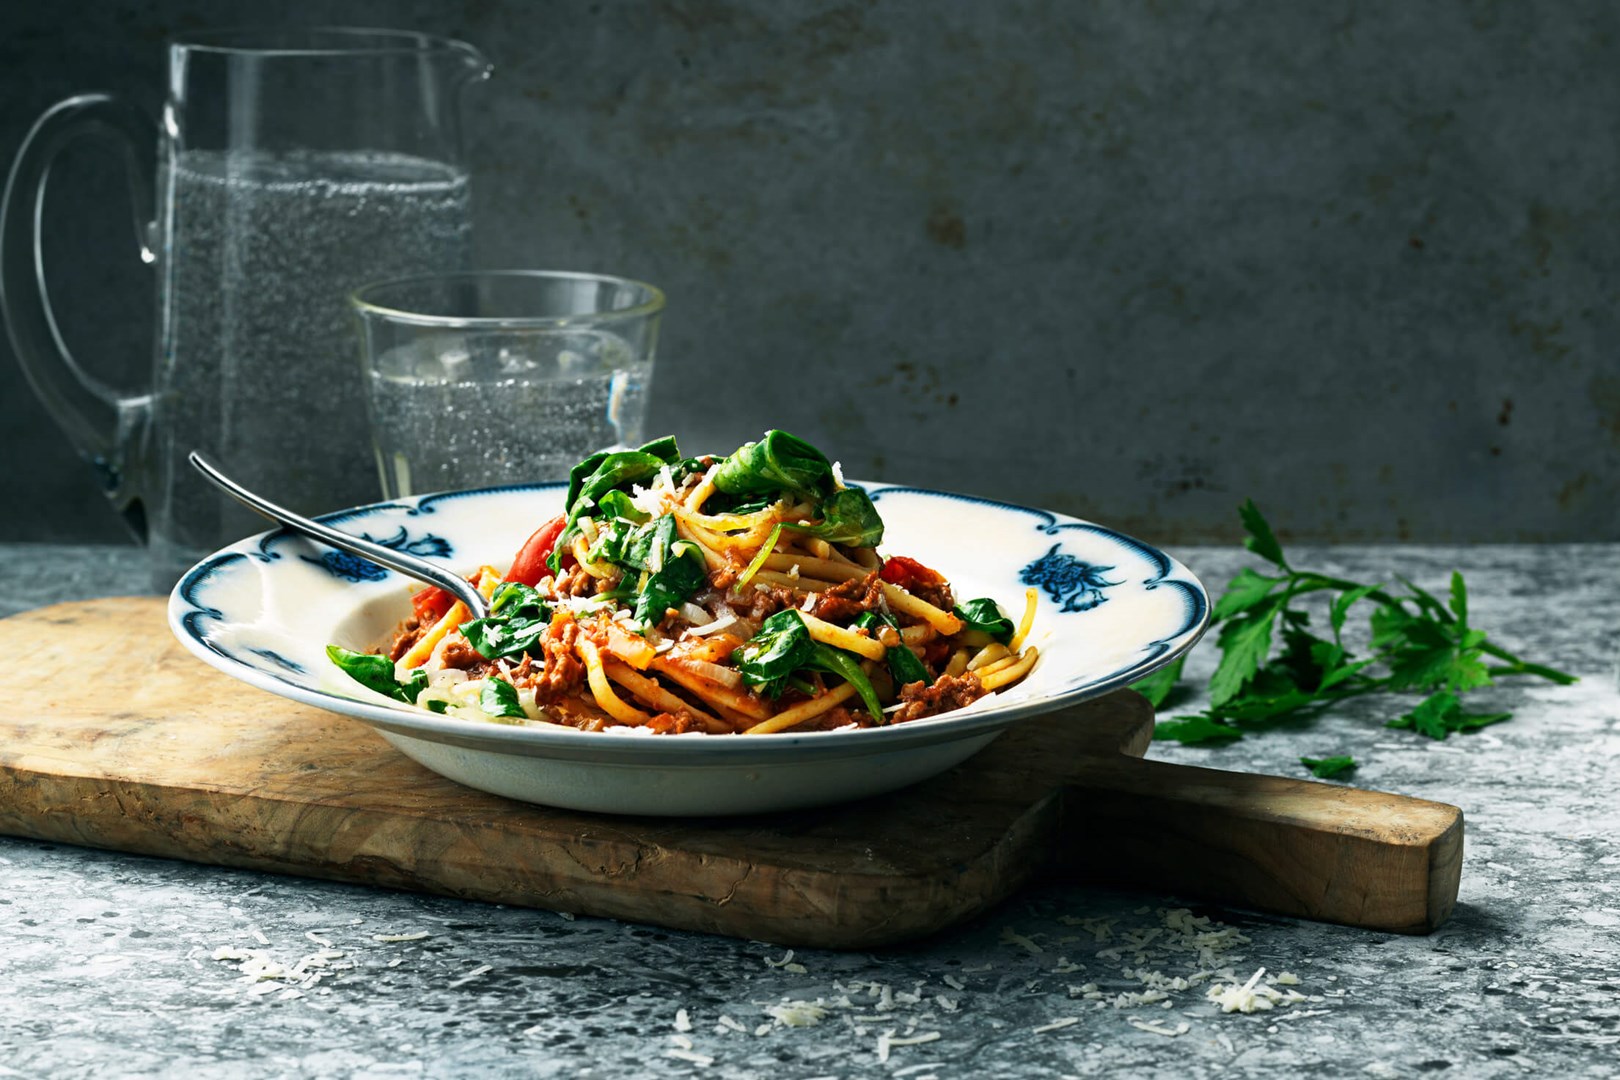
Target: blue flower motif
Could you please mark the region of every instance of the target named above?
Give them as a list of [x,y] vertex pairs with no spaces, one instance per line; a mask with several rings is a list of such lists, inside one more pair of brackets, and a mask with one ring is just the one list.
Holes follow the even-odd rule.
[[[387,576],[387,570],[369,560],[344,552],[332,550],[324,553],[318,558],[305,555],[299,556],[306,562],[322,566],[335,576],[355,583],[381,580]],[[427,558],[447,558],[453,550],[448,541],[431,533],[413,541],[402,525],[394,535],[380,540],[367,533],[360,534],[363,538],[388,548]]]
[[1024,567],[1019,577],[1022,583],[1043,589],[1054,602],[1062,603],[1061,612],[1080,612],[1095,608],[1106,600],[1103,590],[1121,583],[1105,581],[1103,575],[1114,567],[1089,564],[1059,550],[1062,544],[1054,544],[1046,554]]
[[355,583],[381,580],[387,576],[387,571],[382,567],[372,562],[349,553],[334,550],[323,553],[318,559],[302,556],[306,561],[323,566],[334,575]]

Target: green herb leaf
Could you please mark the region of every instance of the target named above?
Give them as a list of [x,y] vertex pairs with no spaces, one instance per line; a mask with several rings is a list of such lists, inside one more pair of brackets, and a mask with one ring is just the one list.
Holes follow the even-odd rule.
[[1172,740],[1187,744],[1222,743],[1242,738],[1242,732],[1206,715],[1199,714],[1178,717],[1172,720],[1161,720],[1156,724],[1153,736],[1154,740]]
[[1300,757],[1300,763],[1310,770],[1314,776],[1320,779],[1332,779],[1353,771],[1358,767],[1352,756],[1333,756],[1319,759],[1306,757]]
[[507,718],[526,718],[526,714],[519,702],[516,689],[512,684],[502,679],[491,676],[485,679],[480,695],[480,709],[491,716]]
[[519,656],[526,652],[538,652],[538,640],[550,625],[552,608],[535,589],[517,582],[504,582],[491,595],[490,615],[482,619],[466,621],[458,628],[473,649],[485,659]]
[[673,437],[666,437],[646,444],[637,451],[597,452],[578,463],[570,473],[570,485],[565,506],[566,524],[547,562],[554,573],[560,570],[562,553],[576,534],[578,519],[593,508],[611,490],[654,477],[664,465],[675,465],[681,460]]
[[1385,724],[1391,728],[1414,730],[1432,739],[1443,740],[1451,733],[1471,731],[1510,719],[1512,714],[1506,712],[1484,713],[1472,713],[1464,710],[1456,694],[1448,690],[1442,690],[1431,695],[1410,712]]
[[841,490],[819,504],[820,522],[811,525],[783,522],[783,527],[830,542],[856,547],[874,547],[881,543],[884,530],[883,522],[864,489],[852,486]]
[[1244,546],[1255,554],[1285,571],[1289,570],[1280,545],[1268,523],[1251,498],[1245,501],[1239,511],[1241,519],[1249,535],[1244,541]]
[[643,524],[650,519],[649,515],[638,508],[627,493],[617,488],[603,494],[597,501],[597,506],[603,517],[629,522],[633,524]]
[[1351,607],[1357,603],[1380,590],[1380,586],[1373,584],[1356,587],[1341,593],[1334,599],[1330,609],[1330,624],[1336,639],[1340,635]]
[[1270,652],[1273,627],[1277,613],[1282,609],[1286,597],[1274,597],[1265,603],[1228,622],[1222,627],[1218,640],[1222,655],[1210,685],[1211,704],[1218,708],[1238,695],[1254,676]]
[[[930,676],[921,661],[908,645],[901,644],[887,648],[885,655],[887,666],[897,689],[913,682],[930,682]],[[875,639],[885,624],[898,632],[898,623],[889,615],[868,610],[862,612],[853,623],[853,627],[867,629]]]
[[1013,622],[992,598],[979,598],[966,601],[955,606],[954,613],[963,623],[965,629],[975,630],[986,634],[993,640],[1003,644],[1009,643],[1016,629]]
[[765,620],[759,632],[741,647],[733,651],[732,657],[745,683],[773,699],[779,696],[788,678],[807,660],[812,642],[808,629],[798,611],[790,608],[776,613]]
[[1186,658],[1184,654],[1171,663],[1166,665],[1147,677],[1131,684],[1130,688],[1142,694],[1155,709],[1163,705],[1174,690],[1182,674]]
[[[1407,579],[1396,577],[1407,593],[1399,597],[1378,583],[1365,584],[1292,568],[1268,523],[1251,499],[1238,511],[1248,534],[1244,546],[1282,572],[1271,576],[1246,568],[1234,576],[1211,613],[1221,657],[1209,686],[1210,708],[1203,714],[1161,723],[1157,736],[1191,743],[1212,742],[1287,721],[1308,720],[1343,699],[1375,692],[1417,690],[1429,696],[1388,725],[1442,739],[1454,731],[1470,731],[1511,718],[1507,712],[1469,712],[1458,695],[1489,685],[1502,675],[1531,675],[1565,685],[1577,680],[1563,671],[1525,661],[1491,642],[1483,631],[1470,627],[1468,590],[1461,573],[1452,573],[1447,603]],[[1309,612],[1291,606],[1299,597],[1326,591],[1334,593],[1329,606],[1332,641],[1311,634]],[[1350,612],[1358,605],[1369,607],[1370,649],[1364,656],[1352,655],[1342,637]],[[1176,681],[1167,670],[1137,685],[1158,707]]]
[[407,704],[414,704],[417,698],[427,686],[427,675],[421,671],[414,672],[409,680],[403,683],[395,677],[395,663],[384,656],[351,651],[335,645],[328,645],[325,650],[328,657],[334,664],[358,682],[370,689]]
[[816,447],[784,431],[770,430],[758,443],[746,443],[721,463],[714,480],[716,490],[731,495],[785,491],[814,498],[832,494],[832,471],[830,462]]
[[777,613],[763,622],[760,632],[731,654],[745,682],[772,698],[778,697],[798,670],[817,670],[836,675],[853,685],[875,721],[884,722],[881,704],[857,657],[813,640],[799,612],[790,608]]
[[886,719],[875,690],[860,664],[859,658],[842,650],[817,642],[813,642],[804,666],[813,670],[820,670],[836,675],[853,685],[875,723],[883,724]]
[[1213,609],[1212,617],[1216,622],[1229,619],[1253,608],[1264,601],[1278,585],[1286,582],[1287,577],[1270,577],[1259,574],[1246,566],[1230,581]]
[[641,626],[650,626],[659,622],[669,610],[679,608],[697,592],[708,580],[706,562],[696,545],[683,539],[672,543],[661,570],[651,575],[637,597],[634,612],[635,619]]

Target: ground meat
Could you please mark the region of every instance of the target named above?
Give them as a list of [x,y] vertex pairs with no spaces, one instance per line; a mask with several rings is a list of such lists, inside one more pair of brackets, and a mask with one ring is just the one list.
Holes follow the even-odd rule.
[[953,593],[949,583],[942,580],[937,584],[918,581],[908,585],[907,590],[919,599],[948,612],[954,608],[955,604]]
[[709,571],[708,578],[711,588],[724,593],[739,578],[742,568],[727,562],[724,566]]
[[534,688],[538,705],[544,707],[560,701],[580,686],[585,681],[585,667],[574,650],[580,631],[578,624],[570,619],[556,619],[539,638],[543,664],[537,669],[528,656],[513,673],[514,684]]
[[862,727],[870,727],[874,725],[870,715],[863,709],[856,711],[841,706],[837,706],[791,730],[795,732],[816,731],[830,731],[853,724]]
[[692,730],[698,725],[691,713],[683,709],[675,713],[661,712],[651,718],[646,727],[657,734],[681,734]]
[[845,625],[863,612],[878,606],[882,596],[882,582],[877,571],[873,571],[863,578],[843,582],[823,592],[814,594],[808,610],[810,614],[827,621]]
[[388,659],[396,662],[419,640],[426,629],[413,616],[402,624],[393,642],[388,651]]
[[970,672],[961,676],[941,675],[931,686],[919,681],[905,685],[900,692],[902,707],[890,715],[890,723],[898,723],[930,716],[964,707],[987,693],[977,676]]
[[470,670],[480,666],[487,668],[490,662],[480,655],[465,639],[457,635],[446,642],[439,656],[444,667]]
[[582,567],[576,564],[555,581],[556,594],[560,596],[580,597],[593,595],[596,591],[597,579]]
[[796,605],[797,597],[793,591],[783,587],[771,586],[764,588],[756,588],[748,591],[741,596],[735,596],[729,599],[730,606],[740,615],[757,623],[782,610]]

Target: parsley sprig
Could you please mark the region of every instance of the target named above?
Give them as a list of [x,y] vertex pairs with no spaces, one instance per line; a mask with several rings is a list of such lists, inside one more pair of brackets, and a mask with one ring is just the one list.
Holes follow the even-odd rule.
[[[1211,613],[1221,657],[1209,685],[1210,706],[1203,712],[1159,722],[1154,737],[1191,744],[1229,741],[1283,722],[1309,720],[1348,698],[1388,692],[1420,692],[1426,695],[1414,708],[1385,724],[1438,739],[1510,719],[1508,712],[1472,712],[1464,707],[1461,695],[1492,684],[1500,676],[1529,675],[1566,685],[1578,680],[1565,672],[1521,659],[1493,642],[1469,621],[1468,595],[1462,574],[1453,572],[1445,603],[1402,576],[1399,591],[1382,584],[1363,584],[1291,566],[1267,521],[1250,499],[1240,509],[1247,549],[1275,568],[1264,573],[1245,567],[1230,582]],[[1184,658],[1135,685],[1157,707],[1164,703],[1180,680]],[[1357,656],[1346,647],[1343,632],[1353,607],[1369,607],[1370,655]],[[1313,593],[1331,593],[1326,636],[1313,632],[1310,614],[1294,604]]]

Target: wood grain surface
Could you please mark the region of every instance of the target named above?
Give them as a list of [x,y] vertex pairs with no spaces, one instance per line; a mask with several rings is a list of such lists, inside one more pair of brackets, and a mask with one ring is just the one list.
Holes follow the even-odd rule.
[[0,648],[9,661],[0,674],[0,833],[148,854],[644,922],[802,946],[865,948],[922,937],[983,912],[1040,874],[1115,883],[1392,932],[1425,932],[1445,921],[1456,898],[1462,858],[1462,815],[1455,807],[1353,788],[1140,760],[1151,734],[1153,711],[1129,691],[1015,725],[991,746],[944,775],[897,793],[833,808],[736,819],[673,820],[596,815],[516,803],[453,784],[398,754],[361,722],[294,703],[233,681],[187,654],[170,635],[157,598],[121,598],[59,605],[0,620]]

